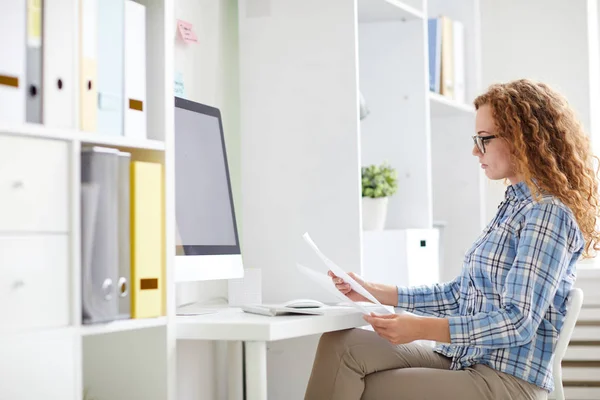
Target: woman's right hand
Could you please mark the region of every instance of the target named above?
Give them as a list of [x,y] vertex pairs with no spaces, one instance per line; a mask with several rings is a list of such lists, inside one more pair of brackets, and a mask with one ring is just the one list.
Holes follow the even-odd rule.
[[[332,278],[332,280],[336,287],[341,293],[345,295],[351,300],[357,302],[371,302],[369,300],[351,288],[350,284],[346,282],[341,278],[335,275],[332,271],[328,271],[328,275]],[[361,277],[352,272],[349,272],[348,275],[368,291],[368,283],[364,281]]]

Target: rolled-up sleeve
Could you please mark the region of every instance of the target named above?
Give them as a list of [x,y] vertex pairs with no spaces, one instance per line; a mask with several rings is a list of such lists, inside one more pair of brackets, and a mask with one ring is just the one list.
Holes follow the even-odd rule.
[[562,206],[551,203],[534,204],[525,218],[516,247],[516,256],[504,282],[500,309],[489,313],[478,313],[474,315],[449,317],[451,343],[462,346],[475,346],[494,349],[523,345],[531,341],[555,295],[560,281],[574,253],[580,251],[584,241],[577,234],[577,229],[572,218]]

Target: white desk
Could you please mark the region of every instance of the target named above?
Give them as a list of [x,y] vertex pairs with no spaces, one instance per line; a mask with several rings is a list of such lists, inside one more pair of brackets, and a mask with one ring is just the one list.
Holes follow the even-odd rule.
[[361,313],[350,307],[330,307],[325,310],[325,315],[316,316],[308,315],[269,317],[245,313],[238,308],[225,308],[217,313],[195,316],[177,316],[177,339],[186,340],[203,340],[236,341],[244,342],[246,395],[248,400],[267,400],[267,393],[266,342],[287,339],[352,328],[366,325]]

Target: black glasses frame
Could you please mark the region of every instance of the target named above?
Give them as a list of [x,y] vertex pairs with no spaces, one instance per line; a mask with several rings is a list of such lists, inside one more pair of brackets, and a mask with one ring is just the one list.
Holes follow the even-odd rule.
[[485,142],[498,137],[496,135],[480,136],[476,135],[472,137],[474,143],[482,154],[485,154],[486,152],[485,146]]

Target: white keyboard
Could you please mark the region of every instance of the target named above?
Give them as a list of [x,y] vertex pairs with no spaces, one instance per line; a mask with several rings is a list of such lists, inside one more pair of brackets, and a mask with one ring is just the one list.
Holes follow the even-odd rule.
[[317,308],[311,308],[309,309],[305,308],[301,309],[295,308],[291,308],[274,305],[269,305],[252,304],[240,306],[244,312],[268,316],[296,315],[324,315],[323,311]]

